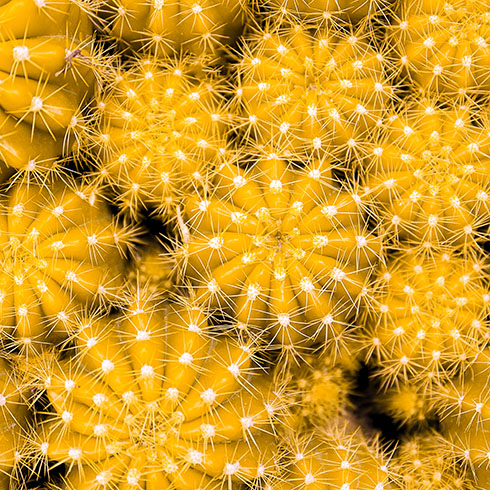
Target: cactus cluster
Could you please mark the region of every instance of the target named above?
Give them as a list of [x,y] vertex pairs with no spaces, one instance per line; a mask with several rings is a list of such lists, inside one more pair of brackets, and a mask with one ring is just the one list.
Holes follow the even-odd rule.
[[0,490],[490,490],[490,287],[488,265],[490,214],[490,12],[487,0],[393,0],[0,0]]

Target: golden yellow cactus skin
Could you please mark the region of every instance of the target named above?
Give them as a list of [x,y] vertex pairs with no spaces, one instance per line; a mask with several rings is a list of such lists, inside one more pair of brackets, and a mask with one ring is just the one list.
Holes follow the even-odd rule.
[[21,169],[38,164],[48,165],[70,146],[69,133],[77,126],[81,106],[87,103],[94,87],[94,69],[92,57],[94,45],[89,17],[70,0],[8,0],[0,4],[0,162],[17,169]]
[[358,138],[375,125],[382,115],[385,104],[392,96],[392,89],[384,74],[384,60],[382,54],[373,50],[362,33],[345,34],[329,29],[311,35],[306,28],[298,27],[273,28],[255,32],[247,37],[237,66],[238,82],[236,89],[236,100],[240,107],[243,130],[247,137],[255,138],[259,143],[280,145],[297,155],[300,151],[326,150],[333,144],[345,148],[355,146]]
[[342,367],[342,359],[338,360],[331,353],[322,356],[314,355],[303,356],[299,366],[293,365],[288,372],[284,372],[284,368],[279,364],[277,368],[276,378],[279,383],[284,384],[291,401],[291,418],[288,422],[289,426],[299,430],[311,429],[311,427],[324,427],[332,420],[345,415],[351,404],[347,396],[353,391],[352,375]]
[[94,131],[92,144],[99,160],[98,177],[109,183],[116,193],[116,198],[122,209],[135,217],[142,208],[154,208],[163,220],[172,216],[181,197],[196,187],[205,186],[209,175],[225,155],[227,143],[224,134],[228,122],[218,84],[213,77],[201,79],[192,75],[190,62],[182,61],[160,62],[148,59],[136,59],[121,70],[108,75],[108,91],[102,95],[98,103],[98,116],[101,120]]
[[426,100],[412,102],[397,114],[388,118],[376,141],[366,145],[366,190],[376,203],[383,226],[393,240],[415,247],[452,245],[462,249],[474,247],[483,237],[489,222],[490,188],[490,135],[487,124],[477,125],[471,121],[478,112],[476,106],[453,104],[444,109],[437,107],[436,101]]
[[366,227],[364,212],[365,204],[354,190],[336,187],[331,175],[331,167],[328,161],[313,160],[305,167],[296,166],[274,153],[260,156],[251,169],[245,170],[234,163],[221,167],[212,195],[197,195],[187,200],[182,225],[184,245],[176,251],[187,277],[197,289],[200,300],[231,313],[240,327],[265,330],[271,342],[289,348],[299,348],[319,343],[325,346],[338,337],[345,328],[347,318],[367,286],[371,271],[377,261],[381,246],[380,239]]
[[489,93],[490,85],[487,68],[490,63],[490,14],[488,0],[454,0],[449,2],[441,0],[400,1],[400,10],[390,28],[393,33],[393,42],[396,47],[397,62],[406,72],[410,80],[423,89],[435,93],[443,93],[456,95]]
[[54,340],[69,328],[70,313],[81,303],[92,302],[96,298],[103,299],[114,295],[120,285],[120,275],[123,270],[122,254],[125,250],[128,237],[125,229],[117,225],[104,202],[88,185],[72,183],[72,187],[67,187],[64,182],[54,182],[50,188],[24,184],[14,185],[1,199],[0,230],[0,315],[2,326],[2,341],[17,340],[27,346],[34,342],[44,342],[50,337]]
[[408,381],[422,387],[447,379],[454,374],[456,369],[467,364],[471,358],[487,341],[490,331],[487,317],[490,305],[490,292],[486,279],[486,269],[482,260],[448,253],[437,253],[425,256],[417,256],[414,251],[406,250],[393,256],[385,271],[380,271],[378,292],[373,294],[371,311],[367,321],[367,327],[362,337],[368,358],[373,357],[383,384],[388,386],[399,381]]
[[100,22],[114,36],[131,44],[134,48],[150,52],[158,56],[188,53],[197,55],[206,54],[216,56],[224,46],[233,42],[241,32],[247,13],[247,8],[244,0],[141,0],[112,0],[102,3]]
[[66,464],[70,467],[65,488],[80,490],[95,489],[104,484],[119,489],[138,487],[145,490],[189,490],[239,487],[241,483],[276,472],[277,444],[275,426],[285,406],[279,394],[273,392],[271,381],[254,366],[254,354],[249,346],[238,342],[229,336],[213,334],[201,309],[183,301],[181,305],[169,304],[159,306],[139,289],[127,303],[124,315],[113,323],[106,320],[88,317],[81,322],[81,328],[75,336],[76,355],[54,364],[52,371],[41,373],[53,412],[48,418],[32,446],[40,457]]

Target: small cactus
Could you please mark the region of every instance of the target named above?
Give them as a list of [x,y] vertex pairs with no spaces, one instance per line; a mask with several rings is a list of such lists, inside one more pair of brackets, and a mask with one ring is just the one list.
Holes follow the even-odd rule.
[[399,10],[388,29],[391,33],[390,42],[394,47],[394,60],[408,77],[408,81],[423,91],[454,96],[481,94],[487,94],[490,86],[487,70],[489,59],[488,49],[490,18],[487,2],[478,0],[453,0],[448,2],[439,0],[424,0],[408,1],[399,1]]
[[70,188],[63,182],[59,181],[47,186],[40,187],[33,185],[15,184],[0,200],[4,212],[0,217],[0,228],[2,238],[0,284],[0,315],[2,326],[1,340],[4,346],[14,339],[28,348],[34,342],[57,341],[69,328],[71,314],[80,304],[93,302],[96,297],[106,300],[116,294],[121,284],[121,274],[123,270],[123,256],[133,233],[116,223],[106,205],[90,186],[71,182]]
[[366,189],[377,205],[380,218],[384,228],[394,242],[423,248],[428,245],[432,247],[451,245],[462,249],[473,248],[484,238],[489,223],[490,197],[490,160],[488,156],[490,141],[488,128],[472,122],[476,114],[476,107],[470,104],[464,105],[450,104],[449,108],[439,108],[430,98],[407,104],[404,109],[390,117],[380,131],[376,141],[365,145]]
[[394,472],[398,478],[397,482],[400,490],[473,490],[475,487],[470,475],[466,475],[463,467],[454,463],[451,457],[452,448],[436,433],[426,433],[422,432],[403,441],[398,449],[392,462]]
[[138,58],[124,65],[124,70],[114,70],[106,75],[108,88],[99,98],[94,117],[99,120],[89,138],[87,151],[95,153],[98,165],[95,178],[108,183],[116,195],[116,200],[123,211],[136,218],[143,208],[156,209],[157,214],[165,220],[175,216],[175,208],[182,196],[195,188],[205,186],[209,177],[227,152],[227,143],[224,134],[227,124],[227,117],[217,81],[213,77],[201,79],[192,75],[190,61],[159,61]]
[[354,189],[342,188],[334,183],[329,160],[313,159],[304,166],[298,166],[274,153],[266,153],[258,158],[247,171],[234,164],[224,165],[220,170],[212,193],[196,195],[186,201],[182,226],[183,245],[177,251],[177,257],[186,275],[196,289],[199,300],[230,314],[240,327],[251,331],[264,329],[268,341],[293,351],[316,344],[325,347],[332,342],[338,342],[369,283],[369,277],[378,260],[381,248],[380,238],[366,226],[365,204]]
[[30,445],[35,457],[68,465],[69,470],[63,488],[79,490],[109,485],[113,488],[129,488],[194,490],[230,486],[274,473],[277,448],[275,429],[285,405],[279,394],[273,392],[271,382],[254,363],[254,353],[249,346],[213,332],[203,311],[182,299],[180,304],[158,304],[146,291],[139,289],[127,296],[123,315],[112,320],[88,316],[74,335],[75,355],[52,363],[52,368],[33,374],[43,382],[52,409]]
[[490,306],[490,292],[484,275],[486,270],[482,260],[449,253],[436,253],[419,256],[412,250],[405,250],[393,256],[384,270],[380,270],[378,286],[373,294],[365,329],[361,336],[363,346],[368,359],[372,359],[377,367],[383,386],[398,385],[398,382],[408,382],[419,387],[428,387],[452,376],[458,368],[464,367],[488,340],[490,332],[487,318]]
[[307,29],[300,26],[278,28],[273,26],[264,30],[258,30],[246,37],[237,66],[237,83],[235,94],[241,117],[242,132],[245,137],[255,139],[258,143],[279,146],[296,155],[306,152],[322,152],[333,147],[344,150],[355,147],[360,137],[375,126],[384,113],[384,107],[392,97],[392,88],[384,73],[385,65],[383,54],[373,49],[362,32],[354,32],[349,35],[330,29],[311,34]]
[[76,130],[81,110],[93,93],[95,80],[97,48],[93,36],[89,17],[71,0],[47,0],[39,1],[7,0],[0,7],[0,162],[15,169],[21,169],[48,166],[71,146],[70,133]]

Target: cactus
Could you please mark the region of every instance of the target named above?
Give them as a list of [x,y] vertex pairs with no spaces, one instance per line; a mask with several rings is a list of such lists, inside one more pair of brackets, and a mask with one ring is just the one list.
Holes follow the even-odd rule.
[[[396,488],[391,482],[393,476],[390,463],[390,456],[382,448],[379,442],[375,438],[371,441],[364,436],[358,429],[354,429],[350,423],[343,421],[339,421],[326,428],[318,429],[314,433],[304,433],[292,439],[288,447],[290,456],[290,461],[284,484],[277,484],[277,490],[287,489],[302,490],[325,490],[329,489],[350,490],[391,490]],[[276,490],[275,486],[271,487]]]
[[316,344],[325,347],[342,339],[348,317],[352,316],[369,283],[369,276],[380,254],[381,240],[368,229],[364,214],[365,204],[354,190],[335,185],[329,160],[313,159],[301,168],[273,153],[264,153],[248,171],[235,164],[224,165],[220,170],[212,193],[196,195],[187,200],[182,223],[183,246],[176,251],[183,271],[196,289],[199,300],[230,314],[241,329],[252,331],[265,329],[268,341],[293,351]]
[[158,62],[147,58],[137,58],[123,66],[123,70],[116,70],[106,75],[108,88],[99,99],[95,116],[99,120],[87,145],[86,151],[92,151],[97,157],[99,165],[94,177],[108,183],[113,189],[121,209],[135,218],[145,208],[153,208],[164,220],[174,216],[175,208],[182,196],[196,187],[206,186],[208,177],[227,152],[227,144],[224,136],[227,120],[218,82],[214,77],[201,79],[192,74],[191,60]]
[[97,65],[98,49],[94,42],[89,17],[71,0],[44,0],[40,1],[8,0],[0,5],[0,162],[8,167],[31,170],[37,166],[49,166],[59,156],[70,149],[70,134],[77,129],[81,110],[93,92]]
[[442,433],[452,448],[452,453],[454,464],[461,463],[468,468],[468,473],[474,475],[479,489],[485,490],[489,488],[490,477],[489,464],[490,444],[488,416],[489,399],[488,390],[488,372],[490,365],[490,352],[487,346],[473,356],[468,368],[459,372],[457,376],[433,390],[431,400],[442,420]]
[[137,50],[160,57],[182,53],[199,55],[204,54],[217,57],[240,35],[249,8],[244,0],[170,0],[111,0],[106,2],[92,2],[100,8],[95,22],[103,28],[105,32]]
[[484,123],[479,126],[472,122],[475,117],[477,108],[473,105],[462,105],[452,104],[446,109],[439,108],[433,100],[425,99],[409,104],[402,110],[387,119],[386,124],[380,131],[374,142],[365,145],[366,189],[377,205],[381,222],[393,241],[415,247],[433,247],[449,245],[464,249],[473,248],[484,238],[489,223],[490,183],[490,162],[488,155],[490,140],[488,126]]
[[392,97],[392,88],[384,73],[385,62],[382,54],[372,49],[366,35],[361,32],[354,32],[350,36],[329,28],[313,35],[300,26],[278,28],[273,26],[264,30],[258,30],[247,36],[237,64],[236,102],[241,113],[242,132],[246,138],[253,138],[262,144],[271,144],[291,151],[293,155],[323,151],[334,148],[343,150],[355,147],[358,139],[374,126],[384,114],[384,106]]
[[75,355],[52,362],[52,368],[33,374],[44,385],[51,407],[37,437],[33,437],[30,447],[38,458],[66,464],[69,468],[63,488],[82,490],[107,485],[112,488],[173,489],[189,490],[230,486],[274,473],[277,444],[275,433],[281,414],[286,408],[280,394],[274,393],[269,379],[254,362],[252,346],[240,343],[229,336],[214,333],[203,310],[182,298],[179,303],[160,303],[146,291],[138,289],[127,295],[124,313],[113,320],[91,316],[83,319],[73,337]]
[[463,467],[455,464],[451,458],[451,447],[436,433],[420,433],[404,440],[398,449],[393,462],[393,469],[398,477],[400,490],[471,490],[475,488],[470,475],[466,475]]
[[352,393],[352,372],[348,372],[340,362],[352,360],[348,359],[342,359],[337,363],[331,356],[318,356],[310,355],[304,357],[300,365],[292,367],[288,373],[284,373],[279,363],[277,370],[276,377],[280,384],[284,384],[286,392],[289,396],[291,409],[291,418],[288,422],[288,425],[297,429],[306,430],[312,427],[321,428],[326,426],[330,421],[346,415],[347,411],[351,406],[348,395]]
[[423,389],[448,379],[455,374],[456,370],[466,366],[487,341],[490,333],[487,317],[490,305],[490,296],[486,276],[486,271],[482,259],[467,257],[449,253],[437,253],[419,256],[412,250],[404,250],[394,255],[384,270],[380,270],[378,286],[372,296],[372,308],[368,313],[365,330],[361,336],[361,342],[368,359],[373,359],[383,386],[398,385],[398,382],[406,382]]
[[80,304],[94,301],[97,297],[105,301],[117,293],[120,286],[123,267],[123,256],[134,233],[115,222],[108,208],[90,185],[71,182],[70,188],[63,182],[59,181],[47,186],[38,187],[34,185],[18,184],[11,187],[6,195],[1,197],[1,206],[5,211],[0,217],[0,228],[2,237],[0,287],[0,315],[2,326],[1,340],[5,348],[14,339],[22,346],[27,347],[50,340],[57,342],[70,327],[71,316]]
[[275,21],[278,19],[294,22],[305,22],[313,27],[325,24],[330,21],[348,25],[366,21],[379,16],[386,17],[390,10],[390,2],[386,1],[378,2],[358,0],[350,2],[343,0],[268,0],[266,4],[268,8],[268,13],[271,19]]
[[399,3],[399,11],[389,29],[391,33],[390,43],[395,46],[394,56],[398,65],[408,76],[409,82],[426,91],[436,94],[461,95],[486,94],[490,88],[490,82],[486,68],[490,62],[488,48],[490,19],[487,2],[479,0],[455,0],[448,2],[440,0],[418,0],[413,2],[405,1]]

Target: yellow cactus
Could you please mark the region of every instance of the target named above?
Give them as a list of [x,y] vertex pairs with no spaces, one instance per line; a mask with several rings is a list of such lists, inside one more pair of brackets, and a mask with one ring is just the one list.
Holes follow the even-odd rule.
[[394,476],[390,466],[389,455],[384,452],[377,441],[369,441],[360,431],[355,429],[348,423],[338,423],[322,430],[317,429],[314,434],[308,433],[296,437],[290,445],[289,452],[291,460],[284,481],[270,488],[277,490],[329,490],[334,488],[341,490],[390,490],[396,488],[391,481]]
[[400,2],[400,9],[389,29],[392,33],[392,39],[398,64],[408,75],[409,81],[414,83],[423,90],[454,95],[476,94],[486,94],[490,88],[490,81],[487,71],[490,60],[490,49],[488,45],[490,33],[490,14],[487,0],[417,0]]
[[51,163],[71,145],[70,134],[78,125],[82,106],[86,104],[94,89],[95,67],[93,56],[95,49],[90,18],[71,0],[7,0],[0,5],[0,162],[16,169],[32,169],[38,165],[45,166]]
[[371,311],[368,316],[366,329],[362,334],[362,343],[368,358],[373,358],[379,369],[379,374],[384,387],[403,381],[422,387],[426,387],[451,377],[459,367],[465,366],[487,341],[490,332],[487,318],[490,306],[490,292],[485,277],[485,270],[482,260],[448,253],[439,253],[419,257],[411,250],[404,250],[393,257],[384,271],[380,271],[378,292],[373,294]]
[[333,420],[346,414],[347,409],[351,406],[348,396],[353,390],[351,376],[341,366],[337,365],[329,355],[325,356],[310,355],[303,358],[300,366],[292,366],[288,374],[284,372],[281,365],[278,366],[277,381],[286,386],[285,390],[289,394],[292,416],[287,424],[297,430],[312,427],[323,427]]
[[468,369],[459,371],[457,376],[435,389],[431,397],[433,404],[442,420],[442,433],[452,448],[452,455],[455,465],[458,461],[468,467],[468,472],[474,476],[478,485],[477,488],[487,490],[490,479],[490,457],[489,417],[490,397],[488,391],[490,360],[490,351],[487,347],[473,354]]
[[275,428],[285,407],[280,395],[273,392],[271,382],[254,363],[254,350],[228,336],[213,334],[203,310],[188,303],[158,305],[146,292],[139,289],[128,297],[124,315],[114,321],[89,316],[81,321],[80,328],[73,338],[76,345],[76,355],[55,363],[52,368],[34,374],[44,385],[52,410],[31,446],[35,457],[66,464],[69,468],[63,488],[83,490],[108,486],[119,489],[136,487],[148,490],[176,489],[189,490],[235,487],[241,483],[276,473],[277,443]]
[[116,200],[124,210],[135,217],[142,208],[156,208],[158,214],[164,219],[171,217],[181,197],[194,188],[205,186],[209,176],[227,152],[227,144],[224,136],[227,120],[219,85],[213,77],[202,79],[192,75],[190,61],[159,62],[148,59],[136,59],[121,70],[107,75],[109,89],[100,98],[96,115],[100,120],[91,135],[92,150],[97,154],[99,166],[95,176],[108,182],[116,194]]
[[471,105],[453,105],[445,109],[438,108],[434,101],[425,99],[411,104],[388,119],[375,141],[365,145],[366,191],[375,201],[383,226],[395,241],[415,247],[452,245],[462,248],[473,247],[484,238],[490,219],[490,160],[488,156],[490,147],[490,133],[486,125],[478,126],[471,121],[477,113],[476,107]]
[[373,128],[384,114],[384,106],[392,96],[392,88],[384,73],[385,62],[382,53],[371,48],[365,34],[355,32],[349,35],[330,29],[311,35],[306,28],[296,26],[258,30],[246,38],[237,67],[238,80],[235,92],[236,100],[240,107],[242,130],[246,137],[252,137],[260,143],[281,146],[296,155],[300,152],[325,151],[335,145],[341,149],[355,147],[360,137],[369,129]]
[[475,486],[470,475],[466,475],[463,466],[454,463],[451,457],[452,448],[437,434],[423,432],[402,442],[393,461],[393,469],[398,478],[398,485],[401,490],[473,490]]
[[333,183],[330,161],[314,159],[304,167],[296,166],[274,153],[260,156],[251,169],[245,170],[234,164],[225,165],[219,170],[213,193],[194,196],[187,200],[181,225],[184,242],[177,254],[187,278],[196,287],[198,299],[231,314],[240,327],[251,331],[265,329],[268,341],[294,351],[318,343],[324,347],[341,339],[348,318],[369,285],[369,276],[380,254],[381,240],[368,229],[364,214],[365,204],[353,189],[340,188]]
[[133,48],[160,56],[187,53],[199,55],[203,53],[215,56],[220,53],[227,44],[231,44],[240,34],[247,15],[248,6],[244,0],[139,0],[111,0],[106,2],[93,2],[101,6],[97,21],[102,26],[113,36],[130,44]]
[[356,0],[352,1],[340,0],[268,0],[266,4],[268,8],[268,12],[272,19],[285,19],[291,21],[301,21],[306,22],[314,28],[330,21],[348,23],[356,23],[370,19],[376,16],[387,16],[390,10],[389,1],[376,2],[369,0]]
[[71,313],[82,303],[93,302],[95,298],[106,299],[115,294],[120,286],[124,253],[131,237],[131,231],[117,225],[106,205],[90,186],[75,183],[69,188],[62,182],[54,182],[50,187],[19,184],[12,187],[0,200],[3,211],[0,217],[1,248],[0,255],[0,315],[2,326],[1,342],[16,340],[27,347],[34,342],[56,341],[69,329]]

